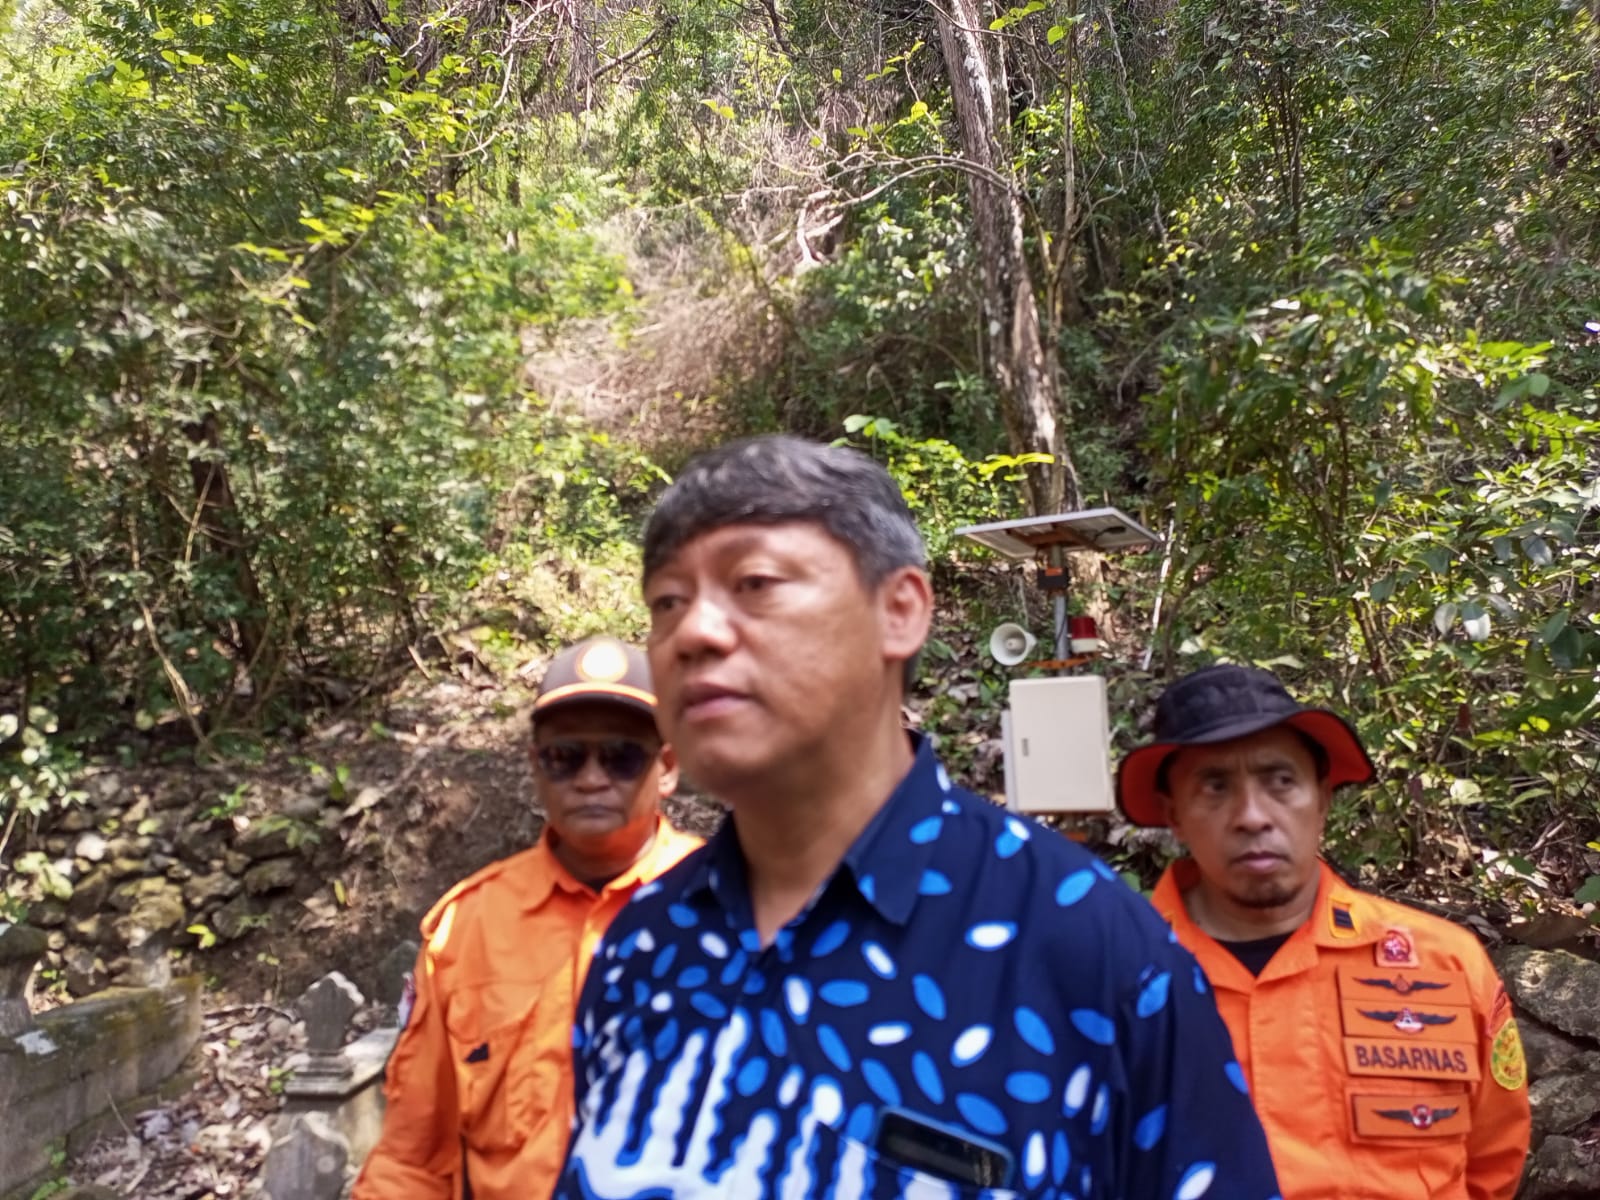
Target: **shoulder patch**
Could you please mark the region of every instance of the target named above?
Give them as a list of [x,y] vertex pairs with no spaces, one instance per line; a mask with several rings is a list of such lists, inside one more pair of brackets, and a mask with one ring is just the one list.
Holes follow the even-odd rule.
[[1527,1068],[1519,1031],[1514,1018],[1507,1018],[1494,1036],[1490,1054],[1490,1074],[1498,1085],[1508,1090],[1520,1090],[1527,1084]]
[[1351,939],[1360,935],[1350,903],[1335,900],[1330,903],[1330,932],[1333,937],[1341,939]]

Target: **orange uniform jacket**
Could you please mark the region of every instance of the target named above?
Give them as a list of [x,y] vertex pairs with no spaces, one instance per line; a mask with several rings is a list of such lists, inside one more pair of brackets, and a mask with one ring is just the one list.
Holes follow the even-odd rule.
[[1189,918],[1181,894],[1198,879],[1192,860],[1175,863],[1162,878],[1151,900],[1206,971],[1269,1140],[1284,1200],[1510,1200],[1518,1185],[1529,1143],[1530,1117],[1522,1049],[1510,1006],[1491,963],[1473,935],[1444,920],[1346,886],[1324,863],[1313,917],[1290,936],[1256,978]]
[[[658,876],[701,843],[662,822],[651,851],[632,868],[597,893],[568,874],[548,847],[548,835],[531,849],[491,865],[450,890],[424,918],[412,1010],[387,1066],[386,1109],[381,1137],[356,1182],[350,1200],[447,1200],[468,1194],[475,1200],[537,1200],[550,1194],[564,1158],[572,1121],[571,1030],[577,997],[596,944],[615,915],[639,886]],[[463,1163],[471,1193],[462,1188]]]

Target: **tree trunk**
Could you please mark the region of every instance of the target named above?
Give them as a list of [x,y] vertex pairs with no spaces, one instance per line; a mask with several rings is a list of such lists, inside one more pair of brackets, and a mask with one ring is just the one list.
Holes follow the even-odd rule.
[[208,412],[198,421],[185,423],[182,430],[192,447],[188,463],[195,496],[198,528],[215,554],[233,567],[238,595],[244,605],[236,621],[243,669],[258,678],[271,675],[271,643],[266,607],[248,554],[242,542],[242,526],[224,462],[216,413]]
[[987,32],[990,19],[981,0],[943,0],[934,6],[963,154],[971,168],[967,173],[973,220],[983,267],[983,315],[991,371],[1000,399],[1003,420],[1013,452],[1051,454],[1055,464],[1028,469],[1028,498],[1037,515],[1079,505],[1077,478],[1065,446],[1053,346],[1046,346],[1026,249],[1022,200],[1014,173],[1003,45]]

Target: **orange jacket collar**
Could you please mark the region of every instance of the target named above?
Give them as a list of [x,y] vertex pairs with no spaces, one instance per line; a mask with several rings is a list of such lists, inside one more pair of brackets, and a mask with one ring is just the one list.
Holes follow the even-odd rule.
[[[1239,990],[1309,969],[1315,963],[1317,947],[1347,947],[1369,945],[1377,941],[1387,928],[1363,893],[1350,887],[1324,862],[1319,864],[1318,894],[1310,917],[1288,939],[1257,980],[1228,954],[1213,962],[1224,962],[1221,969],[1214,970],[1214,984]],[[1183,901],[1183,893],[1199,881],[1199,871],[1192,859],[1182,858],[1169,866],[1159,881],[1150,901],[1176,932],[1181,943],[1192,947],[1204,940],[1216,941],[1193,922]]]
[[[595,894],[595,890],[574,877],[560,861],[551,844],[552,832],[547,824],[535,847],[536,861],[542,869],[524,874],[520,880],[523,892],[522,907],[524,911],[533,912],[546,903],[555,887],[574,894]],[[682,855],[672,853],[672,849],[683,837],[663,817],[659,817],[656,833],[651,846],[631,867],[599,889],[599,894],[630,888],[661,873],[665,865],[675,861]]]

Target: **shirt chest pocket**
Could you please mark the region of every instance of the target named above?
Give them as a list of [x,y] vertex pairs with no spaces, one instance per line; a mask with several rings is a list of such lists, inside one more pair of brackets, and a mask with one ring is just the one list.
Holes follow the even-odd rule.
[[1385,1196],[1414,1193],[1442,1199],[1465,1196],[1466,1140],[1472,1126],[1471,1096],[1466,1087],[1423,1080],[1373,1079],[1349,1081],[1345,1094],[1349,1136],[1364,1195]]
[[457,1101],[462,1135],[470,1146],[481,1151],[517,1150],[550,1119],[570,1070],[570,1014],[563,1010],[558,997],[532,989],[508,1004],[496,1004],[492,1009],[453,1014],[447,1026],[457,1085]]
[[816,1160],[829,1165],[818,1183],[827,1182],[828,1188],[818,1187],[811,1195],[851,1195],[866,1200],[1019,1200],[1024,1193],[1008,1188],[966,1185],[932,1175],[903,1164],[825,1125],[819,1124],[815,1130],[822,1152]]

